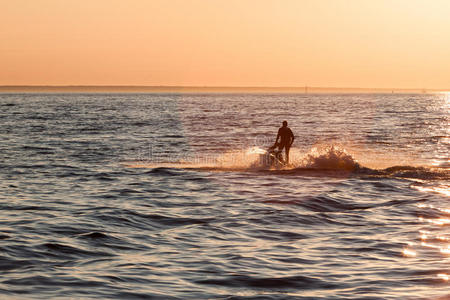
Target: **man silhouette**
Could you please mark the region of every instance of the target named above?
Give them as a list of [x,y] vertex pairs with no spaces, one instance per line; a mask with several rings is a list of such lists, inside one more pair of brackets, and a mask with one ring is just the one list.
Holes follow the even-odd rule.
[[285,154],[286,158],[285,161],[286,165],[289,164],[289,151],[291,146],[294,141],[294,137],[293,133],[289,127],[286,126],[288,125],[287,121],[283,121],[283,126],[279,128],[275,143],[274,142],[274,147],[277,145],[278,141],[279,137],[280,138],[280,142],[278,145],[279,152],[283,150],[283,147],[285,150]]

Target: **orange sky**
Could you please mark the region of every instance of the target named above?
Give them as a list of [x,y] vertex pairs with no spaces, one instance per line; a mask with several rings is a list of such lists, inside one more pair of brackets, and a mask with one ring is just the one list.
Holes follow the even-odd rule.
[[0,85],[183,85],[206,86],[312,86],[360,87],[450,88],[450,0],[187,0],[0,0]]

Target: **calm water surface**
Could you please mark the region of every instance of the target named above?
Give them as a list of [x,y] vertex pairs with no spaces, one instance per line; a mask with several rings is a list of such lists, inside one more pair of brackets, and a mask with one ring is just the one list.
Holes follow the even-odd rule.
[[[2,94],[0,98],[0,298],[215,299],[449,299],[450,292],[450,97],[446,94],[402,95],[340,95],[190,94]],[[292,167],[273,171],[260,165],[255,150],[267,148],[273,141],[282,120],[287,120],[296,137],[291,156]]]

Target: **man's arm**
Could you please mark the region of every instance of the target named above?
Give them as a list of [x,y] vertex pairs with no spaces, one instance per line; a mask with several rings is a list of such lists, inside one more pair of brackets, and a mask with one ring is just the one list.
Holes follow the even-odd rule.
[[291,130],[290,134],[291,132],[291,140],[289,148],[293,143],[295,138],[293,133],[292,132]]

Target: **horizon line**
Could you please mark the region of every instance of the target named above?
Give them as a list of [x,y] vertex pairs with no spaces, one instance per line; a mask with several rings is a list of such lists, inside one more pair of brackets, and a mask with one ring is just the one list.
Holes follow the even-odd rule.
[[342,87],[320,86],[310,86],[306,85],[300,86],[210,86],[206,85],[202,86],[190,85],[79,85],[72,84],[68,85],[0,85],[0,93],[10,92],[14,93],[21,92],[107,92],[115,91],[128,92],[186,92],[190,93],[197,92],[251,92],[292,92],[301,93],[340,92],[380,92],[387,93],[402,92],[421,93],[450,91],[450,89],[444,88],[428,88],[424,87],[420,88],[382,87]]
[[324,88],[347,89],[400,89],[404,90],[411,89],[442,90],[448,90],[448,88],[438,88],[416,87],[362,87],[340,86],[326,86],[304,85],[294,86],[272,85],[268,86],[254,85],[210,85],[152,85],[130,84],[0,84],[0,87],[175,87],[198,88],[306,88],[304,87],[313,88]]

